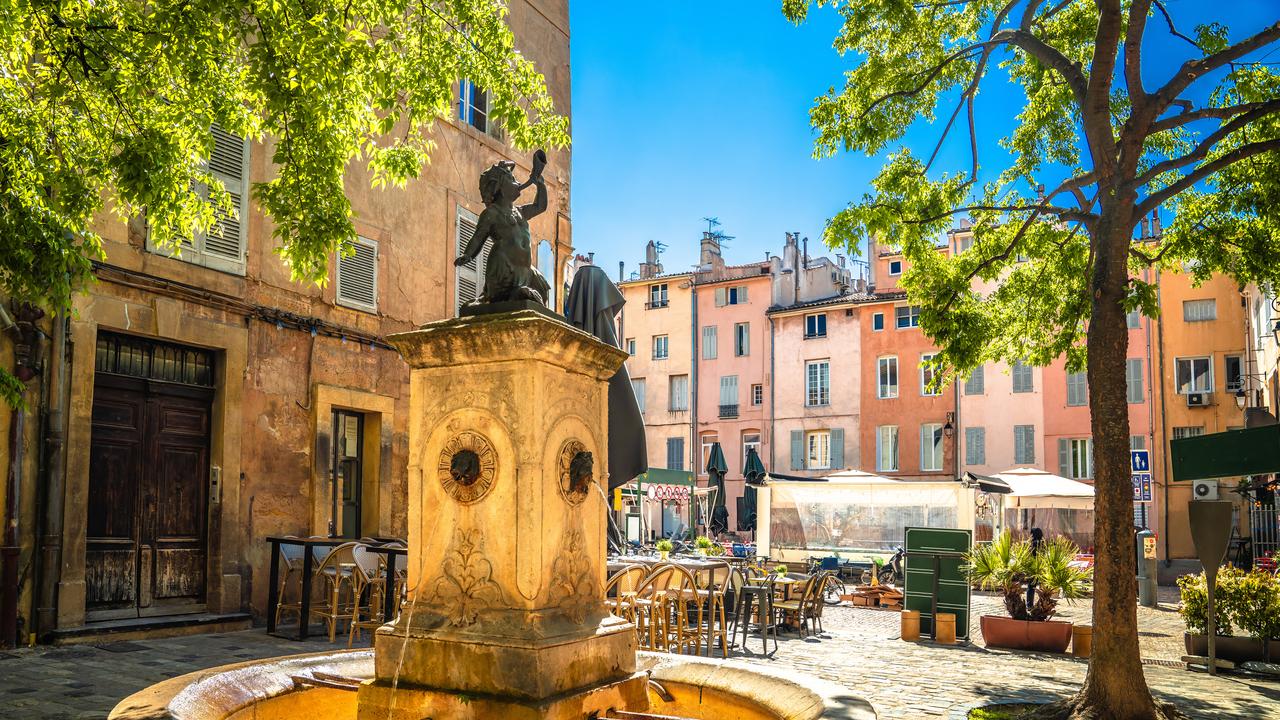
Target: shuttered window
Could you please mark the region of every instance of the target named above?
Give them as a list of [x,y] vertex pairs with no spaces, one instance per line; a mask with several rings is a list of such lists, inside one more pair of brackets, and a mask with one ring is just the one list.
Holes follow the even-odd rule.
[[702,359],[717,359],[717,326],[704,326],[702,329]]
[[684,470],[684,462],[685,458],[684,447],[684,438],[677,437],[667,439],[667,469],[676,470]]
[[832,428],[830,431],[830,468],[838,470],[845,468],[844,451],[844,428]]
[[943,443],[943,432],[941,423],[921,424],[920,431],[920,471],[942,471],[944,454]]
[[1011,369],[1012,379],[1012,392],[1017,393],[1028,393],[1034,391],[1032,367],[1020,361],[1014,363]]
[[1083,406],[1087,404],[1087,377],[1085,372],[1067,373],[1066,380],[1067,399],[1065,403],[1069,406]]
[[806,363],[806,386],[805,405],[809,407],[830,405],[830,380],[829,361],[825,360],[819,361],[810,361]]
[[1088,438],[1060,438],[1058,442],[1059,448],[1059,474],[1064,477],[1075,479],[1089,479],[1093,477],[1093,453],[1092,440]]
[[720,404],[723,406],[737,405],[738,401],[738,377],[735,375],[721,377],[720,384]]
[[687,411],[689,407],[689,375],[684,374],[680,375],[671,375],[669,381],[669,410],[675,412]]
[[971,371],[965,382],[964,389],[965,395],[983,395],[985,391],[985,377],[984,366],[980,365]]
[[879,357],[877,362],[878,368],[878,399],[898,398],[898,376],[897,357]]
[[1014,425],[1015,456],[1014,460],[1016,464],[1025,465],[1033,465],[1035,461],[1035,425]]
[[883,472],[898,471],[898,455],[899,451],[898,440],[898,426],[879,426],[877,430],[877,470]]
[[792,430],[790,434],[790,469],[795,470],[801,470],[805,469],[805,440],[804,431],[800,430]]
[[634,393],[636,397],[638,408],[641,413],[645,413],[645,400],[646,384],[644,378],[633,378],[631,381]]
[[[214,143],[206,169],[223,184],[235,211],[232,215],[219,208],[215,209],[215,223],[207,233],[198,233],[194,237],[182,239],[179,252],[172,256],[187,262],[226,272],[243,275],[245,271],[245,261],[249,205],[249,144],[246,139],[234,135],[215,125],[210,128]],[[153,245],[148,239],[148,250],[169,255],[169,249]],[[197,193],[208,199],[208,187],[197,187]]]
[[807,450],[807,469],[816,470],[823,470],[831,468],[830,443],[830,432],[826,430],[808,432],[806,436]]
[[1183,302],[1184,316],[1184,321],[1189,322],[1195,322],[1216,320],[1216,299],[1203,299],[1201,300],[1188,300]]
[[1144,400],[1144,391],[1143,362],[1142,358],[1128,358],[1126,366],[1127,400],[1130,403],[1141,404]]
[[968,465],[983,465],[986,463],[985,454],[985,428],[981,427],[967,427],[965,430],[965,463]]
[[337,262],[336,295],[337,303],[344,306],[373,312],[377,312],[377,269],[378,251],[376,242],[358,236],[353,246],[354,252],[350,255],[339,254]]
[[[487,243],[477,257],[461,266],[455,267],[455,313],[468,304],[476,301],[483,291],[483,279],[491,245]],[[477,215],[459,205],[456,216],[456,257],[461,257],[467,245],[474,235],[478,219]]]
[[737,323],[734,327],[734,341],[735,343],[734,354],[739,357],[750,355],[750,338],[749,323]]

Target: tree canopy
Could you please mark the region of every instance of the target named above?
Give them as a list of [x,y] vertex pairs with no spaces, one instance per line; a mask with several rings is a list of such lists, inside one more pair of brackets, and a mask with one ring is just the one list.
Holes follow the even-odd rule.
[[[54,309],[67,307],[103,250],[95,225],[106,212],[123,219],[145,215],[152,243],[176,248],[180,238],[215,228],[219,214],[236,212],[223,186],[206,167],[214,146],[212,127],[268,143],[274,167],[269,179],[251,188],[258,205],[272,220],[280,255],[297,281],[324,282],[329,253],[348,248],[355,237],[343,181],[348,162],[365,162],[376,186],[400,186],[418,173],[431,154],[431,125],[451,112],[456,81],[466,77],[488,91],[491,118],[502,125],[511,143],[520,148],[567,145],[568,118],[555,114],[543,76],[516,50],[505,3],[488,0],[308,0],[101,0],[52,3],[11,0],[0,7],[0,161],[0,286],[14,301]],[[3,394],[12,401],[15,386],[9,377]]]

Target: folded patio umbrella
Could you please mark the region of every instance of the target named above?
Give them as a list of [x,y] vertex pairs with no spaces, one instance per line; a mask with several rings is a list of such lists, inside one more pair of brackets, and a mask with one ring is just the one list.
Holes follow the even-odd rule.
[[[647,453],[643,419],[638,406],[625,365],[608,381],[608,467],[610,491],[627,483],[647,469]],[[615,347],[620,347],[616,333],[615,319],[625,303],[624,297],[602,268],[588,264],[576,272],[565,306],[566,319],[572,325]]]
[[712,486],[716,488],[715,498],[710,520],[710,529],[713,534],[719,534],[728,530],[728,513],[726,504],[724,479],[728,469],[721,446],[717,442],[712,444],[706,468]]
[[755,531],[757,519],[757,492],[755,486],[762,483],[767,474],[755,448],[749,448],[745,462],[744,475],[747,481],[744,494],[743,511],[739,518],[739,529]]

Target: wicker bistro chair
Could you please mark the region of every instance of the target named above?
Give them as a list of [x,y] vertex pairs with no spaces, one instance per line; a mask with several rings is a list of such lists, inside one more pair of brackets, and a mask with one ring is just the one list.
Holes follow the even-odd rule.
[[637,564],[626,566],[612,575],[607,581],[605,591],[605,599],[613,614],[635,622],[634,602],[638,590],[648,571],[647,567]]
[[[301,580],[304,558],[307,548],[297,545],[280,544],[279,548],[281,563],[285,571],[281,574],[278,595],[279,599],[275,611],[275,625],[279,626],[282,615],[287,611],[301,616]],[[296,598],[288,600],[288,590],[293,583],[297,583],[298,591]]]
[[320,564],[316,574],[324,584],[325,592],[320,607],[312,606],[311,617],[318,617],[327,625],[330,643],[335,642],[338,622],[353,620],[355,560],[352,552],[358,544],[354,542],[348,542],[331,549]]
[[836,582],[833,571],[824,571],[819,574],[814,582],[814,586],[809,594],[805,611],[806,618],[810,624],[811,634],[820,634],[825,632],[822,623],[823,612],[826,605],[824,597],[828,584]]
[[658,638],[666,638],[668,619],[665,614],[665,596],[671,576],[675,571],[675,566],[667,564],[653,567],[640,583],[629,605],[630,619],[635,624],[639,644],[645,649],[659,649],[666,644],[659,645]]
[[795,614],[802,638],[807,636],[806,628],[807,616],[810,600],[818,575],[809,576],[804,582],[799,596],[781,600],[775,599],[772,604],[774,611],[778,614],[777,622],[784,623],[786,615],[790,613]]
[[663,594],[664,600],[663,614],[666,619],[666,632],[663,637],[664,648],[669,652],[683,653],[687,647],[695,654],[699,654],[702,643],[705,601],[699,593],[697,580],[693,573],[681,566],[673,565],[673,572],[668,576],[667,589]]
[[382,556],[369,550],[364,544],[358,544],[351,550],[354,563],[352,578],[352,601],[348,646],[352,648],[357,631],[366,629],[372,632],[386,622],[383,612],[385,594],[387,590],[385,586],[385,562]]

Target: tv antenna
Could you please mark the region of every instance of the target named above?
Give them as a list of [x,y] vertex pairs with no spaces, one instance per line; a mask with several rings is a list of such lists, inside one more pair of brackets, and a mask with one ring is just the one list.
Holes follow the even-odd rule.
[[714,228],[720,226],[721,224],[717,217],[705,217],[701,218],[708,223],[708,233],[715,234]]
[[659,255],[663,253],[668,248],[667,244],[660,241],[655,241],[654,243],[656,251]]

